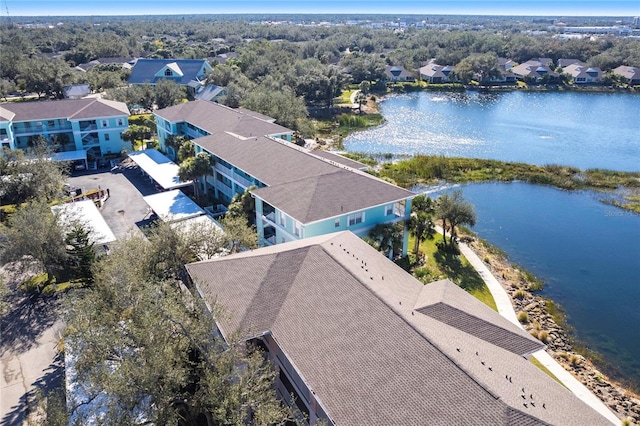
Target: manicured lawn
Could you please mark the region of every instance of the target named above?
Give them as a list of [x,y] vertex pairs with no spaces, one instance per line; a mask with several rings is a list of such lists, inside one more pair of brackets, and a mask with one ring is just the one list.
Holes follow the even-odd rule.
[[[438,234],[433,240],[428,240],[420,244],[420,252],[426,256],[426,261],[424,266],[415,268],[411,271],[416,277],[426,284],[438,280],[448,278],[472,295],[496,311],[497,307],[493,298],[488,288],[478,273],[467,260],[467,259],[460,255],[454,255],[447,253],[443,253],[437,249],[436,243],[442,241],[442,235]],[[409,246],[409,252],[413,251],[414,238],[410,235]]]

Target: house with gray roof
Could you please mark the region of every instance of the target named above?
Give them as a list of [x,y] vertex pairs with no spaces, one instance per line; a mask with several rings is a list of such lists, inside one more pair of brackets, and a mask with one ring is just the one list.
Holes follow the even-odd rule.
[[552,82],[558,80],[559,74],[552,70],[549,64],[554,64],[550,58],[533,58],[526,62],[512,68],[511,72],[519,79],[521,80],[538,83],[545,81]]
[[530,362],[526,357],[544,345],[448,280],[424,285],[350,232],[340,232],[241,253],[213,260],[187,264],[186,268],[196,290],[212,312],[224,312],[215,319],[219,334],[226,340],[233,336],[262,348],[277,370],[276,390],[282,399],[293,404],[308,424],[349,425],[450,425],[603,425],[611,423]]
[[129,111],[125,103],[97,98],[83,98],[48,101],[5,103],[0,105],[0,142],[2,146],[12,150],[29,148],[34,137],[43,136],[57,152],[82,152],[82,158],[89,156],[97,158],[109,153],[117,153],[125,149],[131,150],[131,142],[124,141],[121,136],[122,132],[128,128]]
[[613,74],[621,76],[629,85],[640,85],[640,67],[635,67],[622,65],[612,70]]
[[603,73],[601,69],[597,67],[589,67],[581,63],[573,63],[563,68],[563,73],[570,75],[574,83],[579,85],[588,84],[600,83],[602,80],[602,75]]
[[161,149],[174,157],[175,151],[168,142],[171,135],[189,137],[194,144],[196,152],[207,152],[213,161],[212,175],[200,180],[203,192],[211,194],[223,204],[228,205],[234,196],[252,188],[251,193],[255,200],[255,221],[260,245],[271,245],[346,230],[365,236],[378,224],[404,223],[404,235],[401,254],[406,254],[408,243],[406,224],[409,218],[413,193],[362,171],[363,164],[331,154],[318,154],[291,143],[292,131],[274,123],[272,118],[243,109],[234,109],[221,105],[204,101],[194,101],[155,111],[156,121]]
[[454,66],[443,66],[432,62],[420,68],[419,72],[421,80],[436,84],[453,82],[457,81],[453,72],[455,68]]
[[205,59],[144,59],[142,58],[137,60],[131,71],[128,81],[129,84],[149,84],[154,85],[160,80],[165,79],[173,81],[182,86],[189,87],[189,84],[195,82],[200,84],[213,69]]
[[386,80],[390,82],[414,82],[415,78],[411,72],[401,66],[395,66],[387,65],[384,72],[386,77]]

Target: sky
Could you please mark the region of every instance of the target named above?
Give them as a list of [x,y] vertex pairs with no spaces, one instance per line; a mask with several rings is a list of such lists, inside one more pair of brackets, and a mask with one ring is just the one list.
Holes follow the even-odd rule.
[[640,16],[640,0],[450,0],[249,0],[56,0],[0,0],[0,17],[15,16],[72,16],[127,15],[198,14],[271,13],[338,13],[361,14],[444,14],[467,15],[515,15],[538,16]]

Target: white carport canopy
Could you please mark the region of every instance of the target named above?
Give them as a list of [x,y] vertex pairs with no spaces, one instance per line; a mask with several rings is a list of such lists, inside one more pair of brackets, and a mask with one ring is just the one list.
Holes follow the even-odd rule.
[[165,222],[171,222],[188,219],[206,214],[206,211],[201,208],[180,190],[176,189],[175,190],[163,192],[143,197],[144,200],[155,213]]
[[82,200],[75,202],[52,206],[51,209],[57,216],[58,222],[65,232],[70,230],[74,223],[78,223],[90,231],[89,238],[89,242],[96,244],[106,244],[117,240],[109,226],[92,200]]
[[179,166],[155,149],[147,149],[139,151],[131,152],[127,155],[147,174],[159,185],[165,190],[175,189],[191,185],[193,181],[181,181],[178,176]]
[[83,150],[77,150],[75,151],[68,151],[55,153],[51,158],[54,161],[75,161],[82,160],[86,162],[87,158],[87,151]]

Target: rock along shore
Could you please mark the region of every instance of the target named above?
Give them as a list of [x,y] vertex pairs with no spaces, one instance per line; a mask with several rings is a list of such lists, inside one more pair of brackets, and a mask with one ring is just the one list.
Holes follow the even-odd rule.
[[519,269],[505,258],[490,252],[486,245],[476,238],[467,238],[467,244],[484,262],[510,297],[514,309],[519,318],[526,316],[527,320],[521,320],[524,328],[547,345],[546,351],[562,366],[591,391],[621,419],[622,424],[629,425],[640,425],[640,397],[609,378],[595,367],[593,363],[575,351],[567,332],[557,323],[547,309],[547,300],[531,291],[530,284]]

